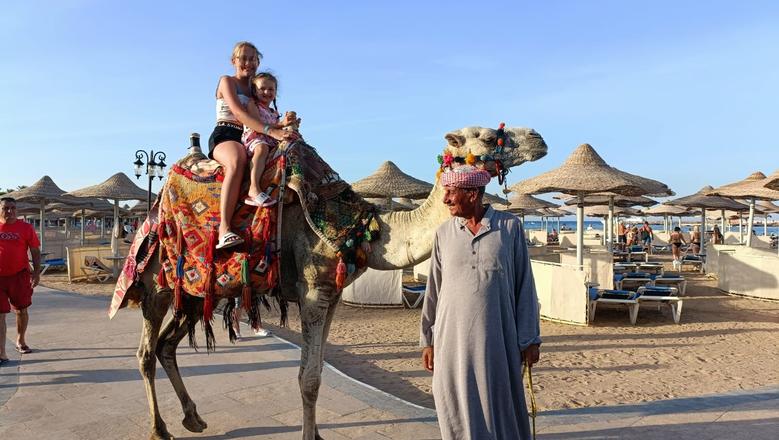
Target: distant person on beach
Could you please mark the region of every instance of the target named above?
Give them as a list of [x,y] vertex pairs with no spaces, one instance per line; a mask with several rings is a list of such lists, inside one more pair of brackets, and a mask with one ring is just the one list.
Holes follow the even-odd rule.
[[618,227],[618,243],[626,244],[627,240],[627,229],[624,222],[620,221]]
[[673,260],[672,263],[674,269],[678,271],[681,267],[681,248],[682,244],[686,244],[681,228],[677,226],[669,236],[669,240],[671,244]]
[[[246,150],[242,143],[242,137],[245,126],[257,132],[268,134],[277,129],[270,128],[260,120],[255,106],[249,104],[252,98],[250,80],[254,77],[262,55],[252,43],[243,41],[236,44],[233,50],[231,61],[236,71],[233,76],[221,76],[216,91],[216,126],[209,139],[209,157],[216,160],[222,165],[224,176],[220,198],[220,219],[217,249],[232,247],[243,243],[243,239],[230,230],[230,223],[237,204],[241,185],[247,163]],[[286,130],[280,137],[289,140],[297,139],[297,134]]]
[[558,233],[554,227],[549,235],[548,240],[548,241],[553,243],[557,243],[559,239],[559,237]]
[[262,72],[253,77],[251,82],[253,95],[253,101],[250,107],[254,107],[261,121],[265,124],[262,132],[258,132],[247,126],[243,131],[242,141],[251,160],[250,165],[250,183],[248,195],[244,202],[253,206],[269,207],[278,202],[261,188],[261,182],[269,152],[277,147],[279,140],[286,139],[285,127],[299,124],[300,120],[295,117],[295,112],[287,112],[284,119],[281,123],[276,103],[276,97],[278,86],[277,78],[269,72]]
[[638,230],[637,226],[633,226],[628,229],[626,236],[627,236],[627,246],[629,247],[635,244],[637,244]]
[[691,234],[690,242],[692,247],[693,254],[699,254],[701,249],[701,236],[700,227],[697,225],[695,225]]
[[647,221],[644,221],[642,226],[639,232],[641,243],[647,251],[651,254],[651,244],[654,238],[653,231]]
[[432,387],[442,439],[531,439],[530,426],[522,380],[522,364],[532,365],[539,360],[540,333],[538,303],[529,257],[522,226],[518,218],[483,204],[483,195],[490,178],[489,172],[468,165],[464,165],[442,173],[440,178],[445,191],[443,200],[453,217],[436,230],[421,320],[420,342],[424,368],[433,373]]
[[713,237],[712,235],[713,244],[724,244],[724,237],[720,230],[719,226],[715,225],[713,228]]
[[[25,336],[29,320],[28,309],[32,303],[33,288],[39,284],[41,265],[41,254],[39,249],[40,243],[37,235],[31,224],[17,219],[16,202],[13,198],[5,197],[0,200],[0,263],[0,321],[0,366],[9,360],[6,350],[6,316],[13,309],[16,315],[17,333],[15,349],[22,354],[27,354],[32,351],[27,344]],[[32,260],[33,269],[31,274],[28,258],[28,250]]]

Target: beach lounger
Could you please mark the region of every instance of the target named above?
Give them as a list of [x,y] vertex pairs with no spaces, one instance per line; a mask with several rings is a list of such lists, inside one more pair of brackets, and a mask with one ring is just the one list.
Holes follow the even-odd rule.
[[406,306],[411,309],[419,307],[422,303],[424,299],[426,289],[426,285],[402,285],[402,297],[403,301]]
[[87,281],[91,280],[95,280],[99,282],[105,282],[113,277],[113,271],[103,264],[99,258],[94,256],[85,256],[84,263],[81,267],[87,277]]
[[693,270],[697,270],[704,274],[704,267],[705,261],[704,256],[700,255],[683,255],[681,262],[681,266],[683,269],[684,265],[693,266]]
[[589,287],[589,322],[593,322],[598,304],[612,304],[623,305],[628,308],[630,323],[635,325],[639,308],[639,303],[637,299],[637,293],[623,290],[617,290],[599,289],[596,287]]
[[654,278],[651,274],[644,272],[628,272],[626,273],[614,276],[614,285],[617,290],[625,290],[634,291],[639,287],[644,286],[648,284],[652,284]]
[[653,284],[656,286],[660,287],[664,286],[675,287],[677,288],[680,296],[686,296],[686,291],[687,281],[681,274],[676,274],[666,273],[662,275],[664,276],[656,277]]
[[653,303],[658,305],[658,309],[664,304],[669,306],[674,322],[679,325],[682,310],[683,300],[678,295],[678,289],[675,287],[661,286],[648,286],[644,287],[640,287],[637,292],[638,298],[638,302],[642,304],[649,303]]
[[638,263],[638,272],[645,272],[651,275],[660,276],[664,273],[664,268],[662,263]]

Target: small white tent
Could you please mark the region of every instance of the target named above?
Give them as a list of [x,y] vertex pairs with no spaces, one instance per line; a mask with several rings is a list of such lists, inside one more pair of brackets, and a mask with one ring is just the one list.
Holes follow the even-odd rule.
[[341,299],[345,304],[365,306],[378,306],[399,307],[403,307],[402,286],[403,270],[375,270],[369,268],[363,275],[359,277],[351,284],[345,287],[343,290]]

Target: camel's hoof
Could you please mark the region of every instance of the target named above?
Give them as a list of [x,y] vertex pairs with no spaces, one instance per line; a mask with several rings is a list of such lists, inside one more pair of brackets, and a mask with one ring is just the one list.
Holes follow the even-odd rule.
[[174,440],[174,438],[168,431],[164,429],[161,431],[157,431],[152,433],[150,437],[150,440]]
[[207,423],[196,413],[191,415],[187,415],[182,421],[182,425],[191,432],[199,433],[204,431],[207,427]]

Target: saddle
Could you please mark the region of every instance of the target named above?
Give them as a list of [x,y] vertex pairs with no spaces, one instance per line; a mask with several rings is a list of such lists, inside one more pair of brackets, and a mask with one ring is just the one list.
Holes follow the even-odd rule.
[[[301,203],[308,226],[340,256],[336,276],[366,265],[364,247],[378,236],[378,224],[375,219],[375,206],[360,198],[317,153],[315,149],[300,140],[290,144],[284,143],[269,153],[261,187],[274,189],[268,194],[284,202],[268,208],[250,206],[239,202],[231,222],[231,230],[243,238],[245,243],[223,250],[215,249],[220,218],[219,203],[223,175],[221,166],[198,151],[193,152],[172,166],[165,184],[149,215],[139,229],[117,284],[109,314],[111,318],[120,308],[140,302],[143,293],[137,282],[157,250],[162,269],[156,275],[157,289],[174,289],[174,311],[182,310],[185,295],[204,298],[203,319],[209,323],[216,300],[240,296],[247,311],[252,305],[254,293],[270,294],[283,303],[279,287],[281,238],[279,234],[284,204]],[[238,199],[243,200],[248,190],[248,175]]]

